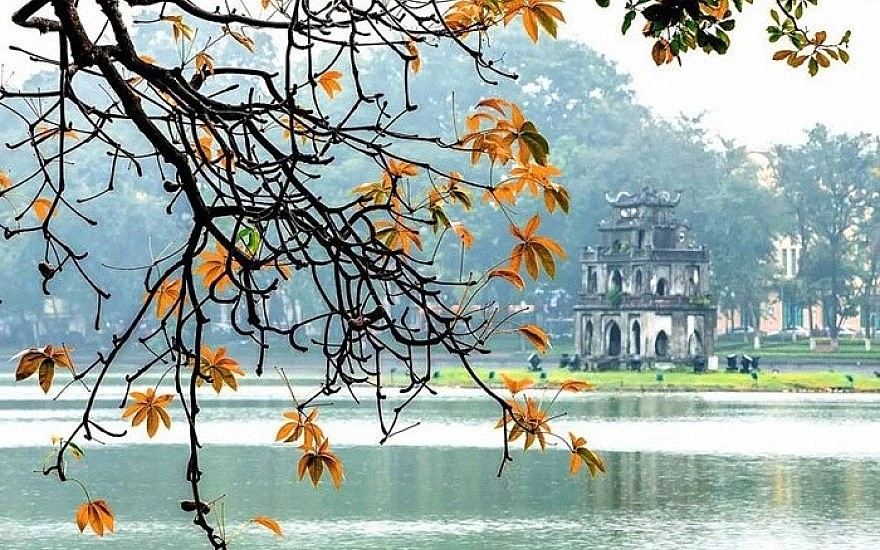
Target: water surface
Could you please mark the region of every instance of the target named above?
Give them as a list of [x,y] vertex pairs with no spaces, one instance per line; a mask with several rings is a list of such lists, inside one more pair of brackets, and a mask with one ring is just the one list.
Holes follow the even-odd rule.
[[[557,430],[575,429],[604,456],[610,473],[595,480],[567,475],[567,454],[559,451],[514,453],[515,460],[498,479],[500,432],[492,429],[498,411],[471,391],[449,390],[413,405],[405,419],[420,426],[392,438],[384,449],[378,446],[378,430],[371,406],[357,408],[343,398],[321,406],[322,426],[345,463],[347,480],[339,492],[324,484],[318,490],[295,481],[296,449],[271,444],[289,402],[286,389],[267,384],[243,387],[237,395],[206,399],[203,416],[205,495],[223,495],[230,532],[250,517],[263,513],[279,519],[287,535],[282,540],[257,527],[243,529],[232,548],[594,548],[745,549],[879,548],[880,537],[880,396],[830,394],[595,394],[567,397],[557,406],[569,414],[555,422]],[[61,485],[36,473],[51,433],[63,434],[80,412],[72,399],[50,406],[39,393],[22,395],[22,388],[0,387],[0,456],[7,475],[0,479],[0,548],[129,548],[148,543],[151,548],[192,548],[204,542],[178,506],[187,493],[182,481],[185,452],[181,417],[172,432],[161,432],[150,445],[139,435],[130,443],[86,446],[87,459],[72,466],[72,474],[86,482],[95,497],[108,499],[118,518],[118,532],[103,541],[77,532],[72,516],[83,495],[74,484]],[[114,427],[122,427],[111,391],[97,413]]]

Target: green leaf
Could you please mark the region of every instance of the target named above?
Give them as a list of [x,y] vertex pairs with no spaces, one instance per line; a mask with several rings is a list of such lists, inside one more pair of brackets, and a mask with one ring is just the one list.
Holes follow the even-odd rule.
[[542,11],[535,11],[539,23],[544,30],[551,36],[555,39],[557,36],[557,25],[556,20],[546,14]]
[[546,165],[548,156],[550,151],[548,142],[537,130],[534,124],[530,121],[526,121],[520,130],[519,137],[525,143],[536,162],[541,165]]
[[258,231],[254,228],[247,227],[240,230],[237,236],[245,245],[248,250],[251,254],[256,254],[257,251],[261,243],[261,237]]
[[609,6],[610,4],[610,0],[596,0],[597,5],[603,8],[605,8]]
[[628,11],[624,17],[623,22],[621,28],[621,33],[626,34],[637,14],[637,12],[633,10]]
[[81,459],[84,457],[84,453],[80,447],[73,442],[69,442],[68,445],[71,451],[72,456],[76,459]]
[[450,222],[444,211],[441,207],[435,207],[431,209],[432,219],[432,223],[434,234],[441,228],[446,228],[450,227]]

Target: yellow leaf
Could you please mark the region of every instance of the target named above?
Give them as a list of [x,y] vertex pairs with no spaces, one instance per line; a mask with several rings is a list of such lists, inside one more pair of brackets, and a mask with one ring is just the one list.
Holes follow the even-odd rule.
[[253,40],[242,32],[237,32],[232,30],[227,24],[222,27],[223,32],[233,38],[250,52],[253,53],[255,48],[255,44]]
[[[40,221],[45,222],[49,216],[52,207],[53,201],[47,198],[39,197],[34,202],[32,206],[34,213]],[[53,216],[57,215],[57,210],[51,212]]]
[[525,324],[515,330],[525,337],[540,353],[545,354],[550,346],[549,338],[545,331],[539,327],[533,324]]
[[193,30],[183,19],[183,15],[175,15],[171,16],[165,16],[161,17],[161,20],[169,22],[172,24],[172,34],[175,41],[179,41],[182,37],[188,40],[191,40],[193,36]]
[[271,518],[264,516],[255,516],[251,521],[264,527],[273,532],[277,537],[282,537],[282,530],[280,524],[275,520]]
[[202,51],[195,55],[195,66],[197,71],[201,73],[213,74],[215,65],[213,57],[205,51]]
[[487,277],[490,278],[499,277],[509,282],[519,290],[522,291],[525,287],[525,282],[518,272],[514,270],[505,268],[498,268],[490,271]]
[[341,72],[337,70],[330,70],[323,73],[317,77],[316,81],[330,98],[333,99],[336,93],[341,92],[342,88],[339,82],[342,76]]

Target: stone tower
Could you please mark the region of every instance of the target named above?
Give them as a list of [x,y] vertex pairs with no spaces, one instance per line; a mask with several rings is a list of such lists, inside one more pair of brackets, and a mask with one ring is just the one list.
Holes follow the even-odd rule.
[[578,302],[574,309],[576,347],[581,358],[590,368],[616,366],[623,362],[690,360],[713,353],[716,309],[709,292],[709,252],[695,243],[689,226],[675,217],[674,209],[679,204],[681,193],[656,192],[645,187],[639,194],[619,193],[615,196],[606,193],[606,201],[614,210],[613,220],[599,223],[600,244],[582,251],[582,285]]

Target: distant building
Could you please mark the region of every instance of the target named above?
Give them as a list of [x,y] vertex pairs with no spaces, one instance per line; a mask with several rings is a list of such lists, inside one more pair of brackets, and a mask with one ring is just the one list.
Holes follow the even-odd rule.
[[717,314],[715,305],[709,293],[709,252],[696,244],[687,223],[675,219],[674,208],[679,204],[681,193],[656,192],[646,188],[639,193],[606,194],[606,201],[614,210],[613,220],[599,224],[600,244],[585,248],[581,257],[583,276],[580,297],[574,308],[575,338],[577,351],[586,365],[593,367],[626,361],[685,360],[712,354]]

